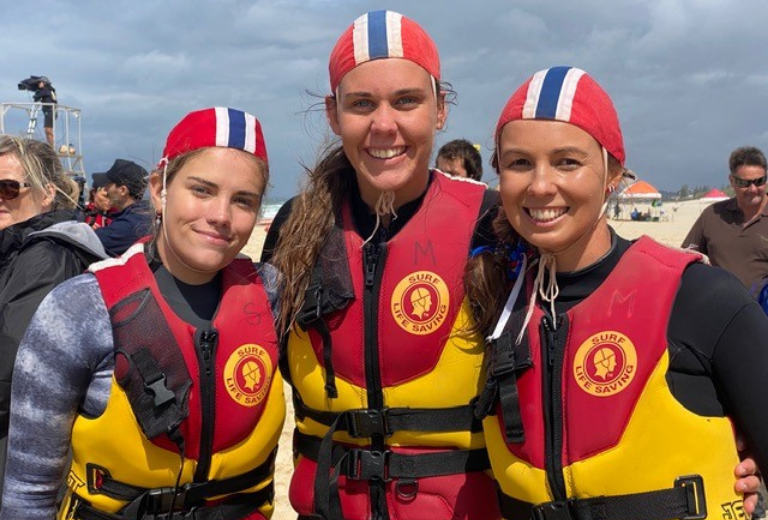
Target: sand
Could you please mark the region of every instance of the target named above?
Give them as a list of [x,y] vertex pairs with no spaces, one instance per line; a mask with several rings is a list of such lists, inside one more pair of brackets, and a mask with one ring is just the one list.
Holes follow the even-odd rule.
[[[707,204],[699,201],[688,201],[679,203],[666,203],[661,207],[662,213],[658,222],[641,222],[621,220],[609,220],[609,224],[624,238],[633,239],[643,235],[647,235],[666,245],[679,247],[693,224]],[[292,451],[293,410],[290,399],[290,388],[286,385],[285,391],[288,404],[288,414],[281,437],[276,466],[275,484],[276,490],[276,507],[273,520],[287,520],[297,518],[288,501],[288,487],[292,471]],[[259,224],[254,231],[249,242],[242,252],[254,259],[259,258],[266,232],[265,227]],[[648,207],[638,206],[639,211],[647,211]]]

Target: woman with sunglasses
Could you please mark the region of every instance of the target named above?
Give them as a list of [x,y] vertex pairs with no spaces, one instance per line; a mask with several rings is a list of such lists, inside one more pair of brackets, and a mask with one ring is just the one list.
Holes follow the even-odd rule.
[[290,488],[290,499],[300,518],[352,519],[409,518],[493,520],[500,517],[479,423],[474,419],[472,403],[479,389],[483,349],[481,338],[464,331],[469,319],[461,279],[468,252],[483,239],[475,223],[497,199],[479,182],[449,177],[429,167],[436,130],[443,128],[447,116],[445,87],[440,81],[440,66],[436,45],[419,24],[393,11],[377,11],[361,16],[340,37],[331,54],[329,66],[331,93],[325,100],[328,123],[341,142],[328,148],[310,175],[309,188],[283,208],[271,227],[265,249],[268,258],[278,235],[280,239],[271,260],[287,279],[282,304],[282,329],[289,329],[284,369],[293,386],[297,426],[294,439],[296,465]]
[[64,174],[61,163],[50,146],[40,141],[7,135],[0,137],[0,495],[2,490],[2,476],[8,429],[12,371],[17,348],[30,319],[44,297],[62,281],[82,273],[90,263],[106,256],[99,240],[87,225],[77,220],[76,202],[78,198],[76,183]]
[[267,154],[259,122],[251,115],[238,110],[217,107],[191,112],[170,132],[159,166],[150,176],[150,192],[155,211],[154,235],[134,245],[120,257],[93,264],[88,273],[65,282],[42,302],[20,346],[14,383],[5,495],[1,515],[4,520],[56,518],[56,498],[66,470],[67,454],[71,449],[72,463],[66,478],[66,492],[57,518],[71,520],[172,519],[264,520],[272,514],[274,457],[285,414],[282,380],[277,369],[277,336],[274,324],[277,302],[275,270],[238,255],[251,236],[268,181]]
[[514,93],[503,110],[496,127],[494,165],[500,177],[501,211],[494,225],[503,241],[497,248],[481,251],[471,264],[466,283],[481,331],[489,335],[488,380],[480,401],[488,416],[483,425],[494,474],[503,492],[503,510],[507,518],[603,518],[607,520],[659,520],[679,518],[738,518],[744,515],[743,495],[734,489],[733,469],[739,462],[733,427],[742,433],[759,466],[768,467],[768,397],[762,386],[768,377],[768,360],[764,353],[768,319],[740,283],[726,271],[706,265],[701,254],[664,247],[646,236],[631,242],[616,235],[606,222],[607,199],[623,179],[625,152],[617,115],[608,94],[587,74],[578,68],[557,67],[537,72]]

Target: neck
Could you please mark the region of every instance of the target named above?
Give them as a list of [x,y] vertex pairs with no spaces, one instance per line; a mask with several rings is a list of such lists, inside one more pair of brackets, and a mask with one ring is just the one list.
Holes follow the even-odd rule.
[[745,218],[745,222],[749,222],[762,212],[766,206],[768,202],[768,196],[764,195],[762,199],[760,204],[756,206],[752,205],[746,205],[738,204],[739,208],[743,213]]
[[540,250],[540,254],[550,254],[554,256],[556,260],[556,272],[571,272],[583,269],[593,264],[610,251],[611,243],[611,232],[605,220],[605,217],[601,217],[596,226],[587,232],[575,242],[558,252]]

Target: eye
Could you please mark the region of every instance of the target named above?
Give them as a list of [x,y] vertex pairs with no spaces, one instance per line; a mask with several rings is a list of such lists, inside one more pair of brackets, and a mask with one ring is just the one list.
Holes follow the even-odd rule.
[[415,96],[411,95],[407,95],[402,97],[397,100],[396,104],[401,107],[409,108],[419,104],[420,99]]
[[582,167],[583,163],[578,159],[570,157],[564,157],[559,159],[557,163],[557,167],[562,170],[569,171],[575,170]]
[[368,99],[354,99],[348,104],[348,108],[354,111],[361,112],[366,112],[371,110],[374,106],[373,102]]
[[517,158],[512,158],[506,161],[504,165],[504,170],[519,171],[525,171],[531,168],[531,162],[525,158],[519,157]]
[[209,188],[203,185],[193,185],[189,188],[196,196],[203,197],[209,196],[211,193]]
[[245,209],[253,210],[257,210],[259,207],[259,201],[253,197],[245,196],[235,196],[232,201],[239,206]]

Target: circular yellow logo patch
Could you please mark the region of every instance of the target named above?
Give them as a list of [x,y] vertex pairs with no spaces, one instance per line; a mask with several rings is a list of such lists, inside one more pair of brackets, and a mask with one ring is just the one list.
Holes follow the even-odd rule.
[[627,336],[619,332],[613,331],[604,331],[593,335],[581,344],[575,355],[573,372],[576,382],[583,390],[592,395],[600,397],[607,397],[617,394],[626,388],[634,378],[636,372],[637,358],[635,346]]
[[443,279],[437,274],[427,271],[419,271],[410,274],[401,280],[394,289],[391,300],[391,311],[395,320],[402,329],[412,334],[423,335],[429,334],[437,330],[445,320],[449,306],[449,291]]
[[243,344],[230,355],[225,366],[223,375],[226,388],[231,398],[240,404],[247,407],[253,407],[259,404],[265,397],[269,390],[272,374],[272,365],[268,352],[262,347],[255,344]]

